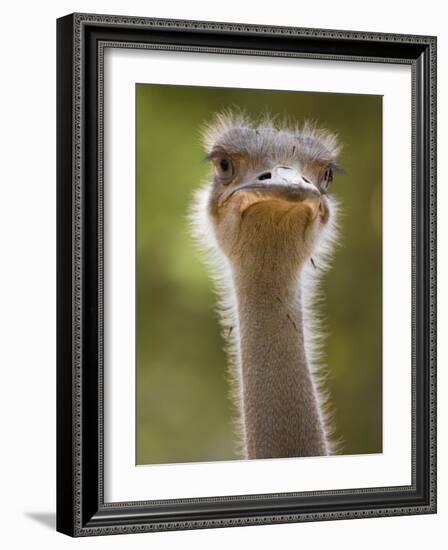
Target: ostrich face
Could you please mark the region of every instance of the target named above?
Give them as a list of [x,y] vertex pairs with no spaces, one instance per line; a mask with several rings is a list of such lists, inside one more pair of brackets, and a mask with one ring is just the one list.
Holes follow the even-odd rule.
[[215,128],[209,134],[207,158],[213,163],[214,177],[209,193],[209,212],[218,244],[228,258],[252,257],[260,253],[265,257],[268,250],[274,259],[278,253],[288,253],[289,257],[304,261],[312,254],[317,239],[331,217],[332,202],[327,190],[333,178],[337,149],[334,136],[307,126],[301,131],[278,130],[269,125],[260,126],[238,125],[221,120],[221,127]]

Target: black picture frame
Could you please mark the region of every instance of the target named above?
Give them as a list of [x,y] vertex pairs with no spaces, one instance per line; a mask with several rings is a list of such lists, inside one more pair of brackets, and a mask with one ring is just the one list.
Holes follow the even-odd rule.
[[[236,24],[85,14],[72,14],[57,20],[57,421],[57,530],[71,536],[82,536],[170,530],[432,513],[436,512],[436,37]],[[103,426],[103,333],[103,270],[102,89],[104,47],[111,43],[130,48],[152,45],[163,49],[245,54],[387,63],[405,63],[412,67],[412,198],[412,288],[413,292],[412,315],[412,482],[411,486],[300,493],[254,495],[162,501],[128,502],[104,503],[102,430]]]

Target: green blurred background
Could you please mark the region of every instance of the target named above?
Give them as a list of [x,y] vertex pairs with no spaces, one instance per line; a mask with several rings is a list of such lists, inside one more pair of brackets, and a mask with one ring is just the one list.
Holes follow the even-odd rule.
[[312,118],[320,125],[338,133],[344,145],[341,161],[346,173],[335,177],[332,190],[342,204],[341,245],[336,252],[333,266],[323,281],[325,330],[329,335],[325,347],[328,370],[327,385],[334,410],[335,435],[342,440],[340,454],[376,453],[382,451],[382,259],[381,212],[382,196],[382,98],[378,96],[173,86],[140,84],[136,86],[137,156],[137,406],[136,463],[142,464],[238,459],[234,450],[231,421],[232,408],[228,396],[227,369],[211,282],[190,237],[186,215],[193,192],[210,172],[201,147],[200,128],[220,111],[235,107],[257,117],[267,112],[299,121]]

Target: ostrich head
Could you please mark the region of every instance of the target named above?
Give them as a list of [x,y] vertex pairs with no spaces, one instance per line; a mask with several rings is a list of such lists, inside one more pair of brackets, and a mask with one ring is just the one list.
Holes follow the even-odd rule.
[[211,222],[216,243],[232,265],[241,265],[261,258],[297,268],[317,253],[318,244],[326,241],[320,237],[330,234],[334,224],[336,204],[329,194],[329,189],[337,163],[339,148],[335,136],[306,123],[302,128],[277,128],[269,121],[253,124],[243,116],[218,116],[215,123],[206,129],[204,140],[208,158],[214,166],[213,180],[201,191],[205,199],[208,217]]
[[203,248],[212,253],[210,264],[221,301],[221,320],[231,359],[234,400],[239,410],[239,431],[245,457],[258,458],[323,455],[331,451],[325,406],[314,365],[319,343],[312,300],[315,274],[327,266],[326,260],[335,236],[336,203],[329,193],[339,149],[335,136],[308,123],[300,128],[277,128],[268,120],[256,125],[242,116],[221,116],[204,131],[207,157],[213,165],[213,178],[198,191],[191,216],[196,236]]

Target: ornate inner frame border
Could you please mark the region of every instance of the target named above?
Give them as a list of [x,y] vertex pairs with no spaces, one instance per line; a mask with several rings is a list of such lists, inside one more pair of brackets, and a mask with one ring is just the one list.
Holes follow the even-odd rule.
[[[153,531],[432,513],[436,510],[436,38],[432,37],[190,21],[183,21],[86,14],[73,14],[58,20],[57,33],[57,160],[58,347],[57,356],[57,530],[72,536],[84,536]],[[104,51],[105,47],[151,49],[226,54],[408,64],[412,72],[412,482],[410,486],[208,498],[110,503],[104,502],[103,473],[104,454],[103,443],[103,133]]]

